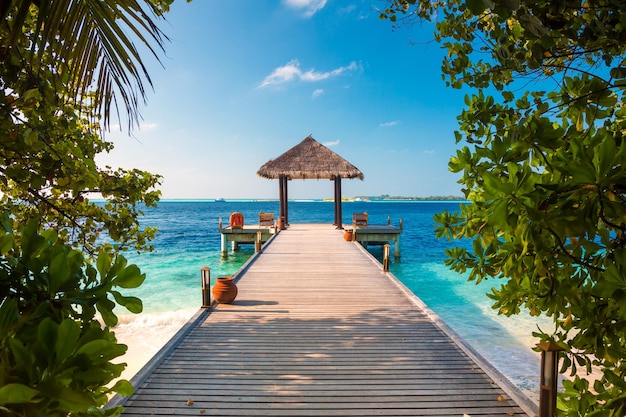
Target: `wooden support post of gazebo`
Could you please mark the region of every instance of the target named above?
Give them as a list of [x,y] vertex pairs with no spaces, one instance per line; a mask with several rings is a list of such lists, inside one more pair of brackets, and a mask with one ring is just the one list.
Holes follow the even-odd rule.
[[341,176],[338,175],[334,177],[334,188],[335,192],[334,195],[335,217],[335,221],[334,225],[335,225],[337,229],[343,229],[342,212],[342,201],[341,180]]
[[258,170],[257,175],[266,178],[279,180],[280,217],[284,217],[284,226],[289,225],[288,210],[288,181],[292,179],[329,179],[334,181],[334,223],[338,229],[343,229],[342,212],[341,178],[346,178],[350,179],[355,178],[364,179],[363,173],[337,154],[318,142],[309,135],[300,143],[273,160],[269,161]]
[[279,179],[279,212],[280,222],[284,228],[288,225],[288,213],[287,200],[288,202],[287,193],[287,175],[280,175],[278,179]]

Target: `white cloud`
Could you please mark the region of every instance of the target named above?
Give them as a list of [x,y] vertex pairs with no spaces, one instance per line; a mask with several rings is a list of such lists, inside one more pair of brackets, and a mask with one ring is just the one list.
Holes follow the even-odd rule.
[[147,122],[140,123],[139,128],[139,129],[143,131],[148,131],[155,130],[158,126],[158,124],[153,122],[147,123],[149,122]]
[[312,98],[314,99],[318,97],[324,93],[324,90],[322,89],[315,89],[313,93],[312,94]]
[[335,140],[337,141],[327,142],[323,143],[324,146],[329,147],[337,146],[340,142],[339,140]]
[[428,155],[432,155],[436,153],[436,151],[434,150],[425,150],[424,149],[423,154]]
[[356,71],[360,66],[354,61],[347,66],[340,67],[331,71],[323,72],[317,71],[313,69],[304,72],[300,67],[300,63],[294,59],[289,62],[285,65],[277,68],[269,75],[268,75],[258,87],[261,88],[270,85],[280,84],[297,79],[308,82],[315,82],[338,76],[349,71]]
[[288,7],[304,11],[304,16],[308,18],[312,16],[323,8],[325,7],[327,0],[284,0],[284,4]]
[[357,9],[357,6],[353,4],[341,8],[340,7],[339,12],[345,14],[349,14],[353,12]]
[[385,122],[380,124],[380,127],[391,127],[396,125],[399,124],[400,121],[399,120],[395,120],[393,121]]

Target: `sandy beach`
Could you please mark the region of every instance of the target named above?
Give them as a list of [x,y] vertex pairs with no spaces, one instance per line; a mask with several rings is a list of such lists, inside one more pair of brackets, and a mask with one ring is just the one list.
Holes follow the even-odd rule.
[[199,309],[193,308],[179,311],[133,315],[122,315],[118,324],[114,329],[118,342],[128,346],[128,352],[117,361],[128,364],[121,377],[130,380],[176,333]]

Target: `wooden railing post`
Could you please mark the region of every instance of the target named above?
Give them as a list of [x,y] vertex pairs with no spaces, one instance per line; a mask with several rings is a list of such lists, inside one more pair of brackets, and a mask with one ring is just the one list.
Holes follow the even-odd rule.
[[386,273],[387,272],[389,271],[390,253],[390,244],[386,243],[383,247],[383,269]]
[[261,252],[262,244],[262,233],[261,231],[257,231],[256,235],[255,246],[255,251],[258,252],[256,253]]
[[210,294],[210,269],[206,266],[201,269],[202,294],[202,308],[206,308],[210,307],[211,303]]
[[556,414],[557,384],[558,380],[558,365],[560,353],[563,349],[555,343],[549,341],[538,344],[541,350],[541,363],[540,386],[539,411],[539,417],[554,417]]

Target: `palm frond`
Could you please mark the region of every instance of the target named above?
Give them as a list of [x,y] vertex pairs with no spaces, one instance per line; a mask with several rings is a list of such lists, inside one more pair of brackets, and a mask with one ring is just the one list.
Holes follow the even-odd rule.
[[[145,103],[147,87],[153,84],[137,44],[160,64],[160,55],[168,38],[157,26],[156,21],[162,17],[157,7],[148,0],[2,0],[0,16],[10,17],[11,26],[5,29],[6,38],[1,40],[3,48],[15,46],[19,37],[30,36],[32,52],[29,64],[35,73],[40,69],[48,69],[38,66],[43,54],[52,54],[56,67],[54,71],[61,78],[69,81],[71,98],[80,101],[90,98],[103,117],[105,127],[109,127],[113,106],[119,115],[118,103],[122,104],[128,119],[128,129],[132,128],[139,120],[139,105]],[[36,13],[36,23],[34,32],[25,34],[23,29],[28,13]]]

